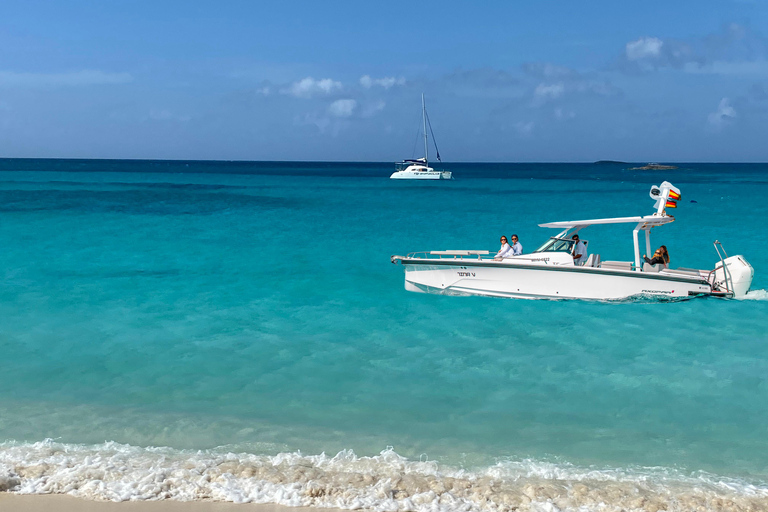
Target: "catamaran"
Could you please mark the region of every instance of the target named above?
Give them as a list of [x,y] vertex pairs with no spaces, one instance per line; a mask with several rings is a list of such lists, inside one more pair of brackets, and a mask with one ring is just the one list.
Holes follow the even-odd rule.
[[[427,127],[429,124],[429,131],[432,132],[425,105],[424,95],[422,93],[422,109],[424,140],[424,157],[416,159],[408,159],[395,163],[395,171],[390,177],[390,179],[408,179],[431,180],[448,180],[452,179],[452,172],[436,170],[428,165],[428,136]],[[438,148],[435,142],[436,158],[441,161]],[[434,143],[434,134],[432,134],[433,141]]]
[[[676,208],[682,192],[667,181],[651,188],[650,195],[656,202],[653,215],[554,222],[538,226],[561,230],[532,253],[513,256],[496,261],[487,250],[449,250],[416,252],[403,256],[391,255],[392,263],[401,263],[405,271],[405,289],[414,292],[454,295],[472,295],[532,299],[626,300],[636,297],[685,299],[698,296],[743,297],[750,288],[755,271],[742,255],[728,256],[720,242],[716,240],[714,246],[719,259],[713,269],[669,268],[663,264],[649,265],[641,256],[640,233],[644,234],[645,254],[651,254],[650,230],[672,223],[676,219],[666,209]],[[582,264],[574,263],[575,234],[588,227],[608,224],[634,224],[633,235],[634,261],[601,261],[600,254],[590,253]]]

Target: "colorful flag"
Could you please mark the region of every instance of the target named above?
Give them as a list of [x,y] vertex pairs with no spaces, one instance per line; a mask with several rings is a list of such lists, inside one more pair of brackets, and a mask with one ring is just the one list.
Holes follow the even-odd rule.
[[667,200],[665,207],[670,208],[675,208],[677,207],[677,203],[674,201]]
[[670,190],[669,193],[669,199],[678,200],[681,198],[681,195],[673,190]]

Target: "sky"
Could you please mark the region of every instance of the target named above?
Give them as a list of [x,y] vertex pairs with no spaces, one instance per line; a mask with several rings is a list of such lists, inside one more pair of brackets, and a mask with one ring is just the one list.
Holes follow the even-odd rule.
[[477,2],[456,1],[250,1],[4,0],[0,6],[0,157],[234,160],[391,161],[424,156],[420,136],[422,92],[442,159],[447,162],[585,162],[608,159],[635,162],[768,162],[768,2],[763,0],[633,1],[514,0]]

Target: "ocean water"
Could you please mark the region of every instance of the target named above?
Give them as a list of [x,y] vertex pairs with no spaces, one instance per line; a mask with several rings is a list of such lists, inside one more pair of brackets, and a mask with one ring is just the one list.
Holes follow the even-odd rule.
[[[453,164],[454,182],[390,182],[391,164],[32,160],[0,160],[0,490],[23,493],[66,493],[94,500],[219,500],[389,511],[634,510],[767,510],[768,499],[768,164],[682,164],[672,171],[639,171],[620,164]],[[683,191],[675,222],[653,232],[653,246],[668,245],[673,266],[712,268],[718,259],[711,242],[720,240],[730,255],[742,254],[756,269],[751,291],[744,300],[698,299],[682,302],[630,301],[618,303],[519,300],[415,294],[404,291],[402,266],[390,264],[389,255],[432,249],[498,249],[499,235],[518,234],[527,253],[554,234],[538,223],[653,213],[649,189],[667,179]],[[632,259],[631,227],[607,225],[581,233],[603,259]]]

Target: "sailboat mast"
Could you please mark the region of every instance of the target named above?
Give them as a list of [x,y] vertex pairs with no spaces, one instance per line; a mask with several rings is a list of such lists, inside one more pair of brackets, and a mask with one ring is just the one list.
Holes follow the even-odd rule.
[[424,94],[422,92],[422,99],[423,121],[424,134],[425,156],[425,165],[428,165],[428,148],[427,133],[426,118],[426,114]]

